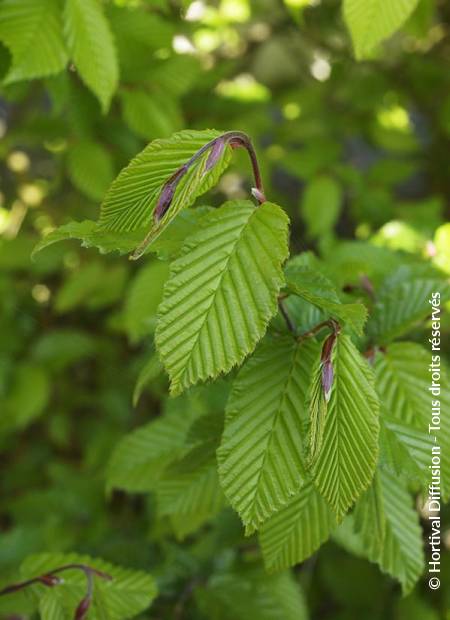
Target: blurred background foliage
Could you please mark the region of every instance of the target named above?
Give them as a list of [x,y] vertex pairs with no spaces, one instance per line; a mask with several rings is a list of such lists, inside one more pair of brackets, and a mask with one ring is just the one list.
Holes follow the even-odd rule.
[[[226,385],[211,390],[199,388],[172,402],[166,400],[167,384],[153,350],[152,336],[167,265],[150,257],[136,264],[71,243],[52,245],[30,262],[32,248],[45,233],[69,220],[96,219],[100,201],[117,172],[151,139],[165,137],[182,128],[239,129],[253,137],[263,170],[267,196],[287,209],[292,221],[292,246],[295,252],[313,249],[331,267],[345,264],[346,284],[355,285],[362,270],[376,281],[380,268],[386,275],[391,267],[419,256],[450,274],[449,173],[450,109],[450,4],[444,0],[420,0],[405,26],[364,62],[356,62],[338,0],[235,0],[179,2],[167,0],[117,0],[103,3],[106,25],[117,52],[104,86],[89,77],[89,62],[94,66],[99,57],[87,58],[83,80],[74,64],[36,80],[14,72],[6,22],[0,22],[0,72],[4,80],[0,90],[0,445],[1,451],[0,580],[12,582],[22,559],[34,551],[76,551],[154,573],[161,595],[143,618],[245,618],[258,612],[260,557],[254,540],[244,538],[237,517],[226,508],[206,527],[191,534],[193,524],[175,526],[157,512],[153,495],[131,495],[105,489],[106,468],[115,447],[124,434],[174,406],[197,412],[223,408]],[[403,600],[397,585],[376,567],[347,553],[343,535],[328,544],[294,573],[303,586],[310,617],[349,620],[356,617],[434,620],[446,616],[450,591],[429,592],[425,581]],[[244,156],[237,153],[234,164],[202,204],[218,205],[223,199],[248,196],[250,176]],[[25,595],[0,599],[0,619],[32,618],[33,605]],[[425,343],[426,331],[416,331],[417,342]],[[444,543],[450,546],[450,531],[444,529]],[[292,617],[280,610],[270,618]],[[446,557],[443,575],[450,572]],[[448,341],[448,317],[444,324]]]

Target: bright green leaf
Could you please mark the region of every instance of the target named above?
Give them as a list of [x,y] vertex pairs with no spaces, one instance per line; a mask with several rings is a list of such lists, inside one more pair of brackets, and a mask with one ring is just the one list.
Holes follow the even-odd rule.
[[277,310],[277,295],[283,283],[282,264],[287,256],[288,218],[278,206],[267,202],[257,208],[248,201],[232,201],[205,216],[202,229],[187,239],[180,257],[172,263],[170,277],[164,289],[164,297],[159,309],[159,319],[156,332],[156,343],[162,360],[171,379],[171,392],[176,394],[196,383],[229,371],[251,353],[266,331],[268,323]]
[[103,13],[101,3],[97,0],[66,0],[64,16],[66,36],[70,53],[81,78],[86,85],[97,97],[104,112],[108,111],[112,97],[117,87],[118,79],[118,66],[115,46],[108,22]]
[[344,17],[351,34],[356,57],[360,59],[367,57],[379,43],[390,36],[401,27],[416,7],[418,0],[397,0],[393,1],[377,0],[344,0],[343,7]]
[[336,519],[332,511],[311,482],[306,482],[294,497],[263,524],[260,531],[260,542],[266,568],[271,571],[288,568],[302,562],[309,557],[328,539],[333,528],[336,524]]
[[267,337],[242,369],[235,380],[227,406],[225,429],[218,453],[220,479],[226,496],[249,530],[255,529],[296,494],[305,478],[303,459],[303,427],[307,416],[305,401],[310,371],[317,349],[315,343],[310,341],[300,345],[290,336],[282,337]]
[[6,83],[46,76],[58,73],[64,69],[67,63],[67,54],[62,36],[62,25],[58,0],[4,0],[0,4],[0,40],[10,49],[12,56],[12,65],[5,79]]

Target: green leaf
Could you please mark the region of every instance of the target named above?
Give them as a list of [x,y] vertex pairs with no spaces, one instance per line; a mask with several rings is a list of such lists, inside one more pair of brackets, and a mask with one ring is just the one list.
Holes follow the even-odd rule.
[[215,575],[209,580],[205,589],[199,590],[197,597],[200,608],[206,617],[212,620],[246,620],[253,617],[262,620],[307,620],[308,616],[302,593],[298,584],[289,572],[269,576],[260,570],[252,568],[237,572]]
[[[185,130],[173,135],[171,138],[153,141],[125,167],[112,184],[102,205],[99,223],[100,228],[120,232],[129,232],[145,226],[150,227],[152,223],[152,215],[164,183],[203,146],[220,134],[214,130],[196,131]],[[191,167],[179,183],[170,207],[155,229],[155,239],[182,209],[189,207],[199,195],[204,193],[214,186],[220,175],[228,166],[232,150],[228,146],[214,168],[205,173],[204,168],[208,155],[204,156],[196,165]]]
[[361,356],[348,336],[340,335],[336,343],[333,365],[334,371],[334,379],[324,425],[322,445],[317,457],[313,459],[310,467],[314,482],[322,495],[331,505],[338,517],[342,517],[358,497],[369,485],[373,476],[378,456],[378,438],[379,430],[378,411],[379,405],[373,382],[373,374],[368,364]]
[[443,278],[439,278],[436,272],[432,273],[416,274],[406,266],[397,270],[385,283],[378,293],[376,303],[367,328],[372,340],[378,344],[383,345],[413,330],[415,326],[431,314],[432,307],[429,301],[433,292],[440,292],[441,304],[450,298],[450,285]]
[[88,301],[100,282],[104,274],[104,269],[103,264],[96,260],[85,264],[71,273],[57,293],[54,300],[54,306],[57,313],[63,314],[72,310]]
[[138,376],[133,393],[133,406],[136,406],[144,390],[148,384],[158,378],[163,371],[162,365],[157,354],[153,353],[141,370]]
[[300,263],[294,260],[289,262],[285,270],[287,288],[294,293],[338,320],[348,324],[358,335],[362,335],[364,324],[367,318],[367,310],[364,305],[357,303],[345,304],[341,303],[334,287],[332,283],[324,276],[320,272]]
[[316,238],[331,232],[337,221],[340,212],[342,200],[342,191],[340,186],[332,177],[323,175],[316,177],[308,184],[302,197],[302,201],[300,207],[301,214],[306,223],[308,232],[312,238]]
[[280,570],[296,565],[309,557],[328,539],[333,528],[336,524],[336,519],[332,511],[311,482],[307,481],[290,501],[267,520],[261,528],[259,538],[266,567],[269,571]]
[[12,56],[12,65],[5,79],[6,83],[52,75],[63,70],[67,63],[67,54],[61,33],[62,27],[58,0],[4,0],[0,4],[0,40],[10,49]]
[[17,365],[15,371],[11,387],[4,403],[0,401],[2,412],[0,420],[0,433],[13,429],[20,429],[25,427],[43,413],[49,401],[51,390],[51,386],[49,377],[45,370],[38,364],[25,362]]
[[122,111],[125,122],[134,133],[146,139],[153,139],[157,137],[167,138],[181,127],[181,116],[179,111],[173,100],[168,97],[161,94],[150,93],[142,90],[131,90],[121,93]]
[[132,281],[127,291],[124,310],[124,325],[129,337],[132,342],[136,342],[154,331],[156,324],[156,317],[157,309],[163,295],[163,287],[169,273],[169,268],[167,263],[156,260],[140,269]]
[[159,318],[155,337],[158,350],[171,380],[171,393],[176,394],[196,383],[229,371],[251,353],[266,331],[268,323],[277,310],[277,295],[283,283],[282,264],[287,257],[288,217],[278,206],[268,202],[256,208],[250,201],[233,201],[206,215],[201,230],[187,239],[180,257],[172,263],[170,277],[164,289],[164,297],[159,309]]
[[113,95],[117,87],[118,79],[118,66],[115,47],[109,24],[103,13],[101,3],[97,0],[66,0],[64,16],[66,36],[70,53],[82,80],[86,85],[96,96],[100,102],[103,112],[107,112]]
[[183,447],[188,430],[194,418],[189,408],[185,411],[170,413],[147,424],[124,436],[115,449],[108,464],[106,477],[107,477],[107,489],[117,488],[136,493],[153,490],[167,465],[177,457]]
[[[198,419],[194,422],[193,427],[201,427],[203,440],[198,441],[180,458],[171,464],[165,471],[157,486],[157,493],[158,511],[161,516],[169,516],[178,538],[182,538],[196,530],[211,518],[217,514],[224,504],[224,499],[217,473],[216,452],[223,426],[223,416],[212,414]],[[195,440],[192,427],[187,437],[187,442]]]
[[[418,438],[414,430],[420,434],[429,433],[429,438],[433,443],[441,448],[441,487],[444,498],[450,498],[450,422],[443,412],[450,409],[450,383],[447,371],[441,363],[439,367],[440,377],[440,393],[434,397],[429,390],[431,379],[429,369],[431,362],[431,353],[415,343],[404,342],[390,344],[384,352],[376,355],[374,367],[376,380],[376,388],[380,397],[383,417],[388,414],[393,423],[408,428],[408,436],[394,426],[392,430],[408,452],[414,464],[421,469],[425,462],[425,451],[430,443],[424,441],[422,446],[417,444]],[[429,432],[431,422],[431,409],[433,400],[438,401],[441,413],[440,430]],[[397,469],[401,466],[401,453],[390,451]],[[430,464],[431,449],[428,453],[427,468]]]
[[328,406],[322,383],[323,367],[323,363],[318,363],[315,367],[311,380],[308,398],[308,406],[310,417],[310,428],[308,452],[309,452],[309,461],[312,462],[316,458],[320,451],[322,444]]
[[100,201],[103,197],[114,177],[114,167],[111,155],[107,149],[102,145],[92,141],[86,140],[75,144],[68,150],[68,174],[71,181],[76,188],[88,197],[95,201]]
[[303,426],[307,417],[305,399],[309,378],[309,372],[317,351],[317,344],[311,341],[300,344],[290,336],[276,337],[268,336],[243,367],[234,382],[227,406],[225,428],[221,445],[218,451],[219,471],[222,486],[227,497],[249,531],[256,528],[289,501],[292,496],[297,493],[305,479],[305,471],[303,463]]
[[375,476],[373,484],[356,505],[355,512],[355,520],[357,529],[362,536],[369,559],[379,565],[382,571],[391,575],[401,583],[404,594],[409,593],[422,573],[424,566],[424,556],[421,529],[418,516],[412,505],[412,501],[408,493],[397,477],[380,470]]
[[149,76],[152,83],[157,84],[161,92],[165,92],[177,98],[188,92],[194,85],[198,77],[202,72],[201,65],[198,59],[188,55],[180,55],[176,54],[161,63],[151,67]]
[[350,31],[357,59],[367,58],[377,45],[401,27],[417,6],[418,0],[397,0],[393,2],[387,2],[383,0],[344,0],[343,8],[344,18]]
[[54,328],[43,333],[41,337],[34,343],[31,355],[32,359],[39,363],[40,365],[44,365],[55,371],[60,371],[80,360],[93,356],[96,352],[96,343],[95,336],[87,332],[70,328]]
[[[48,233],[33,249],[32,258],[34,259],[39,252],[57,242],[72,239],[80,240],[82,246],[87,248],[94,247],[104,254],[116,251],[120,254],[128,253],[141,243],[147,232],[146,228],[130,232],[115,232],[98,228],[97,223],[91,220],[85,220],[81,222],[71,221]],[[154,252],[161,258],[165,260],[172,258],[178,255],[186,237],[196,231],[201,225],[203,217],[210,211],[210,207],[198,207],[194,209],[187,209],[179,214],[177,218],[171,222],[165,230],[149,249],[150,252]]]
[[[111,581],[94,576],[94,588],[92,604],[88,617],[93,620],[123,620],[134,617],[149,607],[157,592],[155,582],[151,575],[143,572],[126,569],[97,559],[72,553],[42,553],[27,557],[20,567],[23,580],[46,574],[57,568],[70,564],[82,564],[94,568],[111,576]],[[75,609],[87,591],[86,577],[82,571],[73,569],[61,572],[64,582],[50,589],[42,585],[33,586],[33,595],[39,599],[42,620],[72,620]]]
[[71,221],[48,233],[34,248],[32,254],[33,260],[38,253],[57,242],[73,239],[81,241],[81,245],[86,248],[95,247],[103,254],[116,251],[120,254],[128,253],[140,243],[145,235],[145,230],[140,230],[128,233],[113,232],[106,230],[101,230],[97,227],[97,223],[91,220],[86,220],[79,222],[75,221]]
[[430,457],[434,443],[427,431],[414,428],[413,424],[398,421],[382,408],[380,435],[380,461],[387,465],[389,469],[399,477],[405,476],[427,484],[431,474],[429,467],[430,463]]

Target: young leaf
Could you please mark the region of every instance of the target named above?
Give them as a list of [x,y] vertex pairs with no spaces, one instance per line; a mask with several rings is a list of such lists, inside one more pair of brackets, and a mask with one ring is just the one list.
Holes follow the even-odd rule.
[[311,463],[310,467],[314,482],[320,492],[333,508],[338,517],[342,517],[355,500],[369,485],[373,476],[378,455],[378,437],[379,429],[378,412],[379,402],[374,389],[372,372],[367,363],[361,356],[348,336],[340,334],[335,345],[334,368],[334,379],[323,431],[323,438],[321,448],[317,456]]
[[165,287],[163,301],[160,306],[156,337],[157,348],[171,380],[171,393],[176,394],[196,383],[229,371],[250,353],[265,333],[268,323],[277,310],[277,295],[283,283],[282,264],[287,256],[288,217],[278,206],[267,202],[257,208],[250,201],[233,201],[206,215],[201,230],[187,239],[180,257],[172,263],[170,277]]
[[66,0],[64,16],[66,36],[70,53],[81,78],[86,85],[96,96],[100,102],[103,111],[107,112],[109,108],[111,99],[117,87],[118,79],[118,66],[115,47],[109,24],[103,13],[101,3],[97,0]]
[[418,4],[418,0],[397,0],[393,1],[377,0],[344,0],[343,8],[344,18],[350,31],[357,59],[362,59],[368,56],[379,43],[390,36],[403,25]]
[[[322,444],[328,406],[328,402],[332,387],[334,370],[331,370],[331,379],[327,391],[325,391],[324,384],[324,373],[325,369],[324,362],[321,358],[320,363],[316,365],[311,381],[308,402],[308,406],[310,417],[309,456],[310,462],[314,461],[320,451]],[[331,351],[330,360],[326,362],[326,368],[333,368],[332,353]]]
[[271,571],[285,569],[302,562],[309,557],[328,539],[333,528],[336,524],[336,519],[332,511],[311,482],[307,480],[297,494],[286,505],[281,508],[262,525],[259,538],[266,568]]
[[[415,343],[407,342],[391,344],[384,353],[380,353],[376,356],[374,366],[376,381],[376,388],[379,394],[384,412],[387,412],[394,422],[415,430],[421,433],[428,433],[428,428],[431,423],[431,400],[438,400],[441,412],[449,410],[450,404],[450,385],[448,375],[444,367],[440,365],[440,396],[432,396],[429,391],[430,383],[430,376],[429,367],[431,363],[431,353]],[[430,433],[430,439],[441,448],[441,487],[444,498],[448,498],[450,494],[450,424],[447,416],[441,414],[440,430]],[[424,460],[425,456],[419,457],[416,450],[413,461]],[[426,450],[426,441],[420,451]]]
[[409,594],[424,569],[424,556],[421,530],[417,513],[413,508],[411,498],[396,476],[390,474],[380,469],[376,475],[372,485],[356,505],[355,512],[355,521],[357,529],[361,534],[370,560],[377,563],[383,571],[391,575],[401,583],[404,594]]
[[344,304],[340,301],[335,288],[331,282],[323,275],[310,267],[296,263],[295,260],[289,262],[285,270],[287,288],[295,294],[301,297],[333,317],[349,325],[358,335],[362,335],[363,331],[363,327],[367,317],[367,311],[364,305],[358,303]]
[[[157,593],[155,582],[151,575],[143,572],[130,570],[96,559],[71,553],[42,553],[27,557],[20,567],[23,580],[46,574],[57,568],[71,564],[86,565],[109,575],[113,579],[104,579],[94,576],[94,586],[93,597],[89,610],[89,620],[124,620],[135,617],[150,605]],[[72,620],[77,607],[86,594],[87,588],[86,576],[79,568],[58,573],[63,578],[63,582],[50,588],[41,585],[33,586],[33,593],[39,600],[39,606],[42,620]]]
[[12,56],[12,65],[5,79],[6,83],[52,75],[61,71],[65,68],[68,60],[64,42],[61,35],[62,27],[58,0],[4,0],[0,5],[0,40],[10,49]]
[[[101,229],[123,232],[134,231],[144,226],[148,229],[152,227],[152,215],[165,183],[179,169],[203,146],[220,134],[214,130],[194,131],[185,130],[175,134],[169,138],[153,141],[125,167],[115,180],[107,193],[101,208],[99,223]],[[227,147],[213,169],[205,173],[204,168],[208,153],[187,171],[179,183],[168,212],[156,225],[154,239],[170,223],[181,210],[192,205],[196,198],[210,189],[216,182],[229,163],[231,156],[231,148]]]
[[318,347],[312,340],[299,345],[291,336],[276,337],[268,336],[239,373],[234,382],[227,406],[225,428],[218,454],[219,472],[222,486],[227,497],[249,531],[256,528],[288,501],[299,489],[305,478],[305,470],[303,462],[303,426],[306,420],[305,399],[310,371]]

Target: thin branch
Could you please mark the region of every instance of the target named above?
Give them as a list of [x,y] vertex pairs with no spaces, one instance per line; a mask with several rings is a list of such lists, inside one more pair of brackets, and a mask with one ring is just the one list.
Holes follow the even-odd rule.
[[87,589],[85,595],[78,605],[75,611],[74,620],[84,620],[87,614],[92,601],[93,593],[93,577],[94,575],[106,580],[113,580],[112,576],[87,565],[74,563],[58,567],[49,572],[37,577],[18,583],[9,585],[0,590],[0,596],[16,592],[26,588],[32,585],[39,584],[49,587],[54,587],[65,582],[55,574],[68,570],[81,570],[85,574],[87,582]]
[[329,319],[318,324],[309,330],[298,336],[298,341],[300,342],[311,337],[315,336],[318,332],[327,327],[333,330],[336,335],[340,332],[340,325],[337,321],[333,319]]
[[278,300],[278,304],[280,312],[284,319],[289,330],[290,331],[295,335],[296,335],[296,328],[283,302],[284,297],[279,296]]

